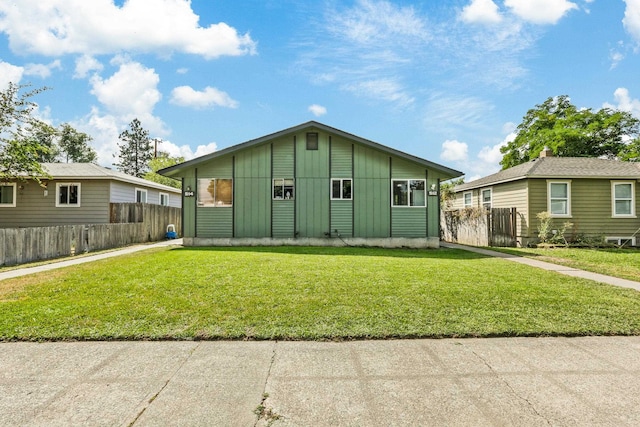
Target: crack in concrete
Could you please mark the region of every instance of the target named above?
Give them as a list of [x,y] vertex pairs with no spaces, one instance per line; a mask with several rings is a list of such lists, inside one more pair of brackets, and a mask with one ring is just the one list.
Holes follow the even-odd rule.
[[279,341],[274,341],[272,353],[271,358],[264,383],[262,391],[261,401],[254,411],[257,416],[256,420],[253,427],[257,427],[259,422],[263,419],[268,420],[267,424],[268,426],[272,425],[273,421],[283,418],[281,415],[275,413],[272,409],[265,406],[265,403],[269,396],[267,392],[267,386],[271,376],[271,371],[275,363],[276,355],[276,348]]
[[191,357],[196,350],[200,347],[200,343],[196,343],[198,344],[190,351],[185,359],[179,365],[164,383],[156,393],[152,396],[147,401],[132,421],[128,425],[128,427],[133,427],[144,413],[157,398],[166,388],[173,379]]

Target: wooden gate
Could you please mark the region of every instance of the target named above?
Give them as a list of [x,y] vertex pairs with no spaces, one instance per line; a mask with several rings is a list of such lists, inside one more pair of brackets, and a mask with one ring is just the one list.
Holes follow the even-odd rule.
[[492,208],[488,215],[489,223],[489,246],[502,247],[515,247],[517,242],[516,235],[516,208]]

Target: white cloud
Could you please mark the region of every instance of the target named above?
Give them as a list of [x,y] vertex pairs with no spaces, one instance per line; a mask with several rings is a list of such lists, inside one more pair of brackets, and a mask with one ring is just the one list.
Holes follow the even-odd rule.
[[504,140],[492,146],[484,146],[478,154],[478,157],[482,162],[493,165],[498,165],[502,159],[503,155],[500,151],[501,148],[505,146],[510,142],[514,140],[517,135],[515,132],[512,132],[507,135]]
[[190,107],[200,109],[217,106],[232,108],[237,108],[238,102],[234,100],[226,93],[217,89],[208,86],[202,91],[197,91],[189,86],[181,86],[173,89],[170,102],[179,106]]
[[614,95],[615,101],[618,105],[613,105],[606,102],[603,106],[606,108],[610,108],[628,112],[636,117],[640,117],[640,100],[631,98],[628,89],[624,88],[619,88],[615,90]]
[[441,159],[447,161],[464,161],[467,159],[468,151],[468,146],[466,143],[455,140],[446,140],[442,145],[442,150],[440,156]]
[[19,84],[24,74],[24,68],[7,63],[0,60],[0,90],[4,90],[8,87],[9,83]]
[[91,80],[92,88],[91,93],[96,96],[101,103],[106,106],[109,111],[121,115],[137,115],[151,112],[156,104],[161,98],[161,94],[157,88],[159,78],[154,69],[146,68],[142,64],[134,62],[128,62],[120,65],[119,70],[106,80],[96,75]]
[[570,11],[579,7],[576,4],[567,0],[505,0],[504,3],[513,13],[525,21],[537,24],[555,24]]
[[640,0],[625,0],[626,6],[624,17],[622,21],[625,29],[635,40],[636,42],[640,43]]
[[414,98],[406,92],[403,86],[393,79],[387,78],[386,79],[368,80],[343,85],[343,89],[350,91],[360,96],[374,99],[387,101],[398,105],[402,107],[408,106],[414,102]]
[[48,64],[26,64],[24,68],[24,74],[27,75],[37,76],[41,78],[46,78],[50,76],[53,69],[61,69],[61,60],[56,60]]
[[194,13],[189,0],[128,0],[120,7],[114,4],[113,0],[22,0],[18,2],[0,2],[0,30],[8,35],[10,47],[13,52],[59,56],[65,54],[110,54],[123,51],[148,52],[166,55],[176,52],[198,55],[211,59],[226,55],[234,56],[255,53],[256,45],[248,34],[240,35],[236,30],[225,23],[213,24],[205,28],[199,25],[199,16]]
[[90,72],[95,71],[102,71],[103,65],[97,60],[93,57],[89,55],[83,55],[76,59],[76,65],[75,72],[73,76],[75,78],[86,78]]
[[448,133],[458,132],[461,129],[476,129],[484,127],[486,122],[487,116],[494,108],[494,106],[481,99],[473,97],[458,97],[447,94],[436,94],[429,99],[424,121],[427,128],[430,132],[438,131]]
[[322,106],[317,104],[314,104],[310,106],[309,105],[308,109],[311,113],[317,117],[323,116],[327,113],[327,109],[326,108]]
[[502,21],[502,17],[499,12],[498,6],[491,0],[472,0],[470,4],[464,7],[460,16],[463,21],[470,23],[493,24],[498,23]]
[[158,150],[168,153],[172,157],[184,157],[185,160],[189,160],[198,157],[217,151],[217,144],[214,142],[204,145],[198,145],[194,153],[189,145],[183,145],[179,146],[167,140],[161,140],[158,146]]
[[188,68],[182,67],[180,69],[179,67],[176,71],[177,74],[187,74],[189,70]]

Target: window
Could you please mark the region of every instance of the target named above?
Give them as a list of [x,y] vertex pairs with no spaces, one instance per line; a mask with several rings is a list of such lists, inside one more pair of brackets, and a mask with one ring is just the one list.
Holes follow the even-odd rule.
[[273,199],[279,199],[277,200],[288,199],[294,199],[294,179],[289,179],[278,178],[273,180]]
[[472,206],[472,192],[466,192],[464,193],[463,194],[463,207],[466,208],[471,208]]
[[352,179],[331,179],[331,199],[336,200],[352,200]]
[[631,236],[627,237],[619,237],[607,236],[609,237],[605,237],[605,238],[606,243],[615,244],[613,245],[622,246],[636,246],[636,238]]
[[307,133],[306,136],[306,149],[309,150],[318,150],[318,133]]
[[81,187],[79,183],[56,183],[56,207],[80,207],[80,201]]
[[16,207],[16,183],[2,183],[0,186],[0,207]]
[[492,189],[486,189],[481,191],[481,195],[482,203],[483,208],[489,210],[492,208]]
[[401,206],[422,207],[426,206],[425,180],[421,179],[416,180],[392,180],[392,206]]
[[159,193],[159,204],[162,206],[169,206],[169,194],[167,193]]
[[232,206],[233,198],[233,179],[209,178],[198,179],[198,206],[205,207],[228,207]]
[[551,216],[560,217],[571,217],[571,212],[570,181],[556,182],[549,181],[548,184],[548,210]]
[[635,187],[634,182],[612,182],[612,217],[635,217]]
[[135,191],[136,203],[147,203],[147,190],[143,189],[136,188]]

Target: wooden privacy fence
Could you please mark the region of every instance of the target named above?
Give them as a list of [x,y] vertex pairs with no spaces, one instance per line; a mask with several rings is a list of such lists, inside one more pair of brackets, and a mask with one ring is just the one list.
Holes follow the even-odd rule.
[[111,220],[117,219],[120,223],[19,228],[0,229],[0,267],[67,256],[99,250],[126,246],[132,244],[159,241],[165,238],[167,224],[174,224],[179,236],[181,232],[181,208],[144,204],[111,204]]
[[449,242],[477,246],[515,247],[517,242],[516,231],[516,208],[493,208],[489,210],[473,208],[466,209],[447,211],[442,212],[441,221],[442,240]]

